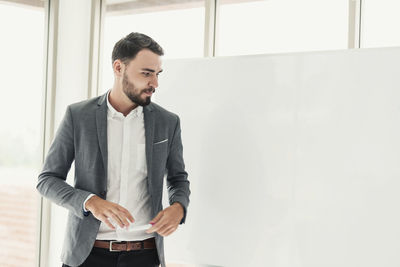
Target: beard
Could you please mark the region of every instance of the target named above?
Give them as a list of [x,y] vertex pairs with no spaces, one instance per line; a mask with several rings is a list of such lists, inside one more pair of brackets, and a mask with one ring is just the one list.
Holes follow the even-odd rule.
[[125,94],[130,100],[138,105],[142,106],[146,106],[150,104],[151,102],[151,96],[146,96],[143,100],[140,95],[144,92],[155,92],[155,89],[151,87],[146,89],[140,90],[137,88],[135,88],[134,84],[128,81],[128,77],[124,71],[122,85],[122,89]]

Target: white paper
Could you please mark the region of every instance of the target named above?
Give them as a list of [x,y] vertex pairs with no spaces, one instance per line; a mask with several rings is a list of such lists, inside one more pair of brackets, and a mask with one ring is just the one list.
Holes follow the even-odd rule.
[[127,229],[126,227],[122,228],[117,224],[110,218],[108,218],[110,222],[113,226],[117,228],[117,230],[121,230],[130,232],[141,231],[145,231],[151,228],[152,226],[151,224],[139,225],[138,225],[134,223],[130,223]]

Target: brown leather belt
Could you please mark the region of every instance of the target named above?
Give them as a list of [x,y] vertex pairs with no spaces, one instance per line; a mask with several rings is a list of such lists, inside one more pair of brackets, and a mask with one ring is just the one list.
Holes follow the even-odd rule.
[[109,249],[109,251],[115,251],[113,252],[124,251],[138,250],[147,249],[152,249],[156,248],[155,239],[154,237],[152,238],[141,241],[118,241],[96,240],[94,244],[94,247]]

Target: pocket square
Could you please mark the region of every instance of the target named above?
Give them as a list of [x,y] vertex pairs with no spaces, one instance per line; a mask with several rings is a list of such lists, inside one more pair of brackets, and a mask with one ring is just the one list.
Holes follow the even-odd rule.
[[168,141],[168,139],[166,139],[161,141],[160,141],[153,144],[154,145],[160,144]]

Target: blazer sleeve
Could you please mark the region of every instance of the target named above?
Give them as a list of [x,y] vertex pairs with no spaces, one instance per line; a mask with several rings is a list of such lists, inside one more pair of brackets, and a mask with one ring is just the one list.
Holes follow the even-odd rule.
[[185,223],[187,212],[187,208],[189,204],[189,199],[190,193],[189,185],[190,183],[187,178],[188,174],[185,170],[185,166],[183,158],[183,148],[182,144],[181,135],[180,120],[178,116],[177,117],[175,128],[173,134],[166,166],[167,168],[167,186],[169,198],[169,202],[171,206],[175,202],[179,202],[183,206],[184,210],[184,216],[179,224]]
[[87,191],[78,189],[73,187],[66,182],[67,175],[69,171],[74,158],[75,151],[74,146],[74,132],[72,115],[70,106],[68,106],[48,152],[41,172],[38,177],[38,182],[36,187],[38,191],[42,196],[47,198],[56,204],[66,208],[78,217],[82,219],[89,214],[83,212],[83,204],[85,200],[91,193]]

